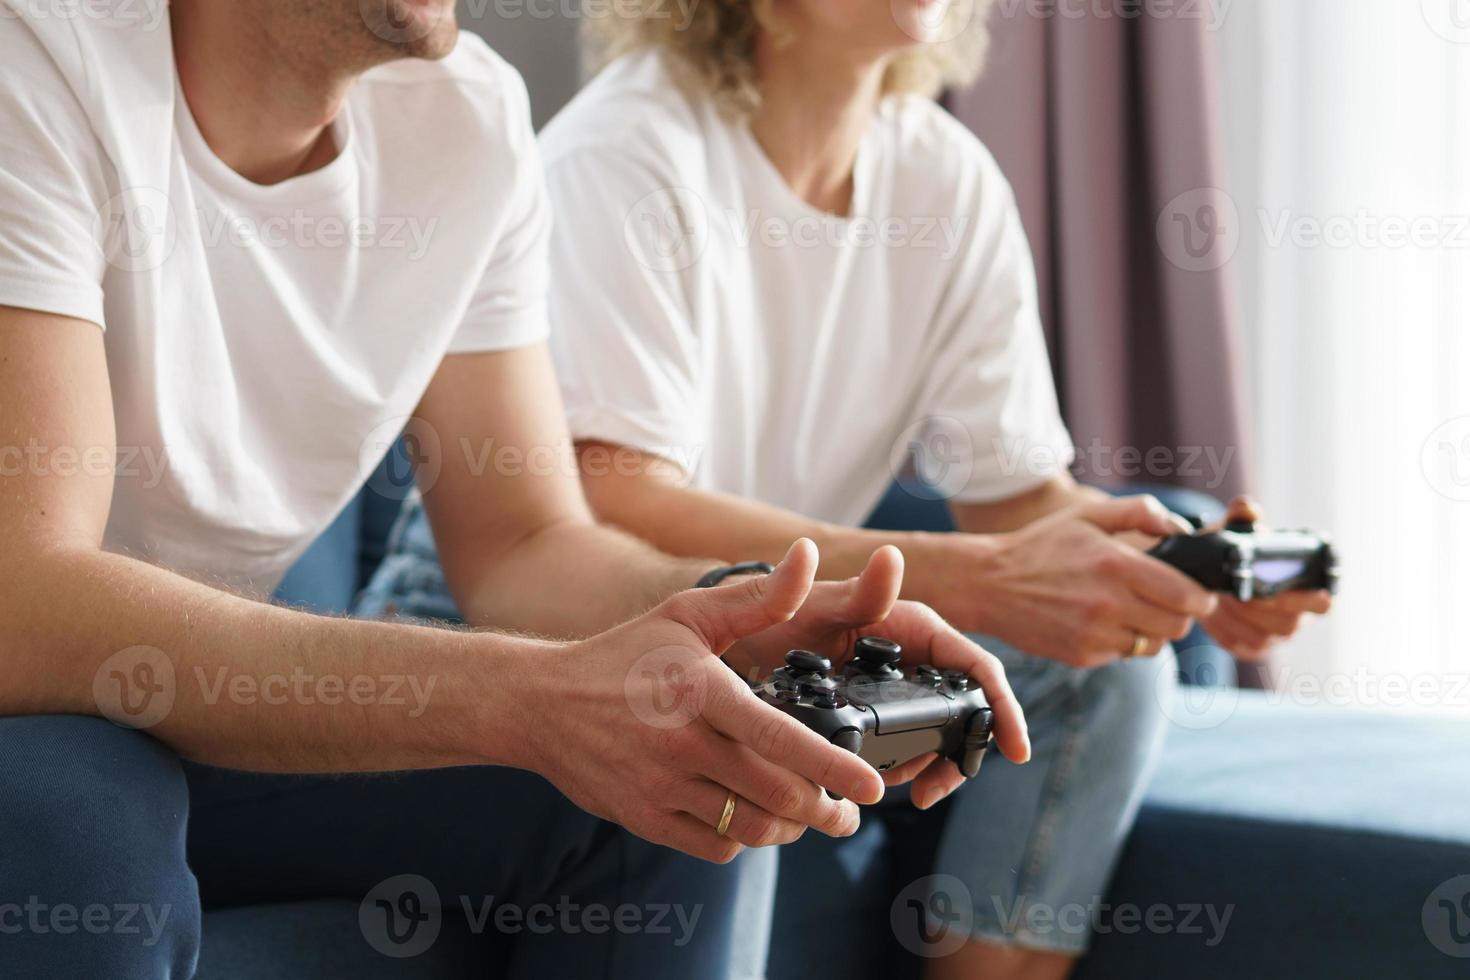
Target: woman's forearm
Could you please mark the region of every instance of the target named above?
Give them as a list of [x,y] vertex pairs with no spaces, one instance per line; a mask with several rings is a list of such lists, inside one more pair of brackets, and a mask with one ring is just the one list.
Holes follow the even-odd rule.
[[817,543],[821,558],[819,578],[831,580],[849,578],[860,573],[875,550],[887,543],[908,551],[925,535],[851,528],[816,520],[778,507],[730,495],[688,488],[649,475],[609,475],[583,479],[588,498],[599,518],[638,536],[661,550],[676,555],[721,555],[732,561],[749,560],[779,561],[794,539],[805,537]]
[[[594,635],[642,614],[676,593],[694,587],[702,575],[727,561],[718,557],[706,557],[697,547],[688,552],[663,551],[618,528],[579,521],[545,527],[491,561],[474,565],[475,577],[455,591],[466,621],[483,628],[511,628],[558,639],[573,639]],[[778,560],[786,549],[781,547],[772,561]]]

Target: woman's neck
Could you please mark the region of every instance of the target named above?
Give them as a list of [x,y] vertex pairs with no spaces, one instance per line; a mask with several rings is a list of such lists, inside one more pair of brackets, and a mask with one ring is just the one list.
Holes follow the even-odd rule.
[[833,214],[846,215],[852,207],[855,163],[859,148],[880,102],[887,59],[858,60],[833,56],[816,44],[797,43],[778,46],[766,35],[758,46],[756,65],[759,82],[760,102],[750,119],[751,130],[767,156],[795,193],[813,207]]

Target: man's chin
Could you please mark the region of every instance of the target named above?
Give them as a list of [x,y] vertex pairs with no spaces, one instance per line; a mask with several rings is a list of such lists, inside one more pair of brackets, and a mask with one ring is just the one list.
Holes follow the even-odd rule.
[[400,56],[435,60],[448,56],[453,50],[459,37],[454,0],[358,0],[359,10],[368,29],[381,41],[395,49]]
[[440,60],[450,55],[457,45],[459,34],[457,23],[452,13],[438,27],[420,42],[409,45],[406,53],[411,57],[429,60]]

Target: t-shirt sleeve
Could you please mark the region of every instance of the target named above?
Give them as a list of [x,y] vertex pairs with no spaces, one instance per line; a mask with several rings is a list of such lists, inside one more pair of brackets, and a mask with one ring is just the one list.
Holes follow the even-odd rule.
[[939,365],[924,411],[926,432],[915,443],[918,451],[937,446],[950,456],[940,462],[947,474],[960,473],[965,477],[944,490],[957,503],[989,503],[1027,492],[1070,466],[1076,453],[1061,417],[1039,313],[1034,264],[1013,194],[997,169],[986,174],[979,194],[993,205],[979,208],[972,234],[960,255],[941,308],[942,332],[935,363]]
[[80,104],[57,66],[26,23],[15,17],[0,16],[0,51],[5,51],[6,83],[0,90],[0,305],[39,310],[104,324],[102,279],[106,265],[101,214],[107,198],[105,155]]
[[506,215],[492,254],[461,325],[449,348],[451,354],[497,351],[529,346],[545,341],[549,332],[547,307],[549,282],[548,250],[552,220],[525,87],[518,74],[506,67],[501,78],[505,94],[505,132],[494,134],[494,138],[507,140],[510,161]]
[[674,189],[648,165],[630,157],[586,151],[562,156],[547,172],[556,221],[551,263],[559,272],[553,284],[551,306],[552,342],[571,431],[576,439],[605,441],[665,457],[687,468],[701,446],[704,429],[700,391],[701,357],[689,297],[698,263],[686,261],[694,216],[683,196],[693,193]]

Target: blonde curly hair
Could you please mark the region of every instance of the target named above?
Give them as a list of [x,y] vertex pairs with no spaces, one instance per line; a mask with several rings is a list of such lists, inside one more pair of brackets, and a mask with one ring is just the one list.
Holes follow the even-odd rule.
[[[672,0],[618,0],[609,11],[607,0],[585,0],[582,36],[588,67],[597,71],[621,55],[652,46],[677,55],[673,60],[687,84],[711,93],[723,110],[732,115],[747,114],[759,104],[755,65],[756,42],[763,32],[771,34],[779,43],[793,43],[797,38],[778,23],[774,0],[691,0],[686,23],[671,15]],[[982,69],[990,38],[986,23],[993,0],[950,0],[942,33],[952,39],[942,42],[919,44],[892,60],[884,79],[884,93],[914,92],[936,97],[943,88],[964,86],[976,80]]]

